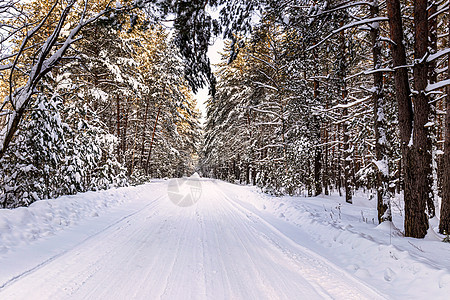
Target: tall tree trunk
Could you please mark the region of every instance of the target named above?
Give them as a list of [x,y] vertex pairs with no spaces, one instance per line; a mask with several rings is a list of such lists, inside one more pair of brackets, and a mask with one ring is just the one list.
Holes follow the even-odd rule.
[[[351,177],[351,161],[349,129],[349,119],[348,108],[344,108],[342,111],[342,117],[344,121],[342,125],[343,143],[343,160],[344,174],[344,178],[345,198],[347,203],[352,203]],[[347,104],[347,100],[348,92],[346,88],[345,79],[345,70],[346,66],[341,67],[344,69],[342,75],[343,84],[342,89],[342,104]],[[345,62],[342,63],[345,65]]]
[[[332,125],[325,119],[322,123],[323,128],[324,146],[324,155],[323,162],[324,160],[322,171],[322,179],[324,190],[324,195],[329,195],[330,177],[329,154],[331,147],[328,146],[329,141],[329,131]],[[325,107],[327,111],[329,108],[329,99],[328,94],[325,94]],[[325,67],[325,78],[328,78],[328,65],[326,62]],[[328,62],[328,52],[326,52],[326,59]],[[328,82],[326,82],[325,85],[328,86]]]
[[[342,119],[345,121],[342,123],[343,143],[343,158],[344,178],[345,198],[347,203],[352,203],[351,176],[351,166],[349,128],[349,122],[348,118],[349,116],[347,107],[342,108]],[[339,78],[341,81],[342,105],[346,106],[348,99],[348,92],[345,80],[347,72],[346,50],[346,45],[345,40],[344,31],[341,31],[339,44],[341,48],[340,52],[340,63]],[[344,23],[342,20],[340,23],[340,27],[344,27]]]
[[124,159],[124,165],[127,161],[126,153],[127,151],[127,136],[128,124],[128,120],[129,106],[128,101],[125,102],[126,110],[124,115],[124,119],[122,129],[122,133],[121,131],[122,137],[122,152]]
[[[320,173],[322,168],[322,164],[321,160],[322,154],[321,147],[316,147],[315,152],[314,172],[315,196],[319,196],[322,192],[322,188],[321,175]],[[317,141],[320,142],[321,140],[321,126],[320,121],[316,118],[315,117],[316,125]],[[314,80],[314,99],[317,101],[319,93],[318,91],[319,83],[316,77]]]
[[328,141],[329,143],[328,134],[328,122],[327,122],[323,125],[324,127],[323,133],[324,139],[324,154],[322,172],[322,180],[324,189],[324,193],[325,195],[329,195],[329,173],[328,160],[329,150]]
[[[136,149],[138,137],[138,121],[135,121],[134,132],[134,137],[132,150],[132,154],[131,163],[130,167],[128,171],[128,176],[130,176],[132,175],[134,171],[135,161]],[[137,112],[137,119],[140,119],[139,112]]]
[[158,109],[156,118],[153,129],[151,141],[150,143],[149,150],[147,158],[145,172],[146,170],[146,175],[148,175],[150,159],[151,159],[151,155],[154,139],[157,125],[161,109],[161,106],[158,106]]
[[[432,197],[427,197],[427,205],[428,217],[432,219],[435,215],[434,192],[438,185],[437,180],[437,163],[435,154],[437,149],[436,137],[437,131],[437,125],[436,104],[433,95],[429,95],[428,101],[430,104],[430,111],[429,122],[434,125],[429,127],[430,145],[429,144],[430,156],[429,158],[430,162],[431,174],[429,174],[429,184]],[[437,52],[437,16],[436,16],[428,20],[429,36],[429,44],[430,54],[433,54]],[[437,82],[436,61],[428,63],[428,80],[431,84]],[[428,17],[436,13],[437,9],[436,1],[430,1],[428,12]]]
[[[429,26],[429,46],[432,54],[437,52],[437,16],[436,16],[428,20]],[[437,81],[436,64],[436,59],[428,64],[428,68],[429,76],[430,83],[434,83]],[[437,6],[435,1],[429,1],[431,2],[429,6],[429,11],[428,15],[432,15],[436,13],[437,9]]]
[[143,126],[141,140],[141,150],[140,161],[140,165],[143,167],[144,154],[145,150],[145,144],[146,130],[148,114],[149,105],[149,101],[148,100],[146,101],[144,117],[143,122]]
[[116,97],[116,133],[118,141],[117,146],[117,157],[119,162],[121,162],[121,154],[120,149],[121,151],[120,134],[121,121],[120,114],[120,100],[118,94]]
[[[424,234],[423,230],[414,230],[417,224],[423,224],[423,219],[425,215],[424,211],[420,212],[424,206],[417,202],[418,198],[416,195],[417,192],[415,188],[417,178],[416,173],[417,166],[415,163],[415,159],[412,148],[413,140],[412,134],[413,114],[412,104],[410,96],[410,90],[406,65],[406,58],[405,47],[403,43],[403,33],[400,4],[399,0],[386,0],[389,19],[390,37],[393,42],[391,46],[394,70],[396,95],[398,106],[398,114],[404,176],[404,191],[405,213],[405,235],[420,237]],[[419,225],[420,229],[424,225]]]
[[415,63],[413,68],[414,80],[414,84],[413,101],[414,105],[413,132],[413,144],[412,148],[413,154],[412,160],[415,162],[415,168],[411,170],[413,174],[414,184],[415,189],[408,204],[405,202],[405,235],[418,238],[423,238],[426,234],[428,227],[428,221],[426,213],[426,206],[432,193],[430,184],[431,168],[431,143],[426,125],[428,123],[430,114],[430,107],[425,90],[428,84],[428,70],[425,56],[428,50],[428,27],[427,0],[415,0],[414,5],[415,40],[414,49]]
[[250,183],[250,164],[248,161],[245,165],[245,181],[246,185],[249,185]]
[[135,132],[133,144],[132,150],[132,154],[131,163],[130,167],[128,171],[128,176],[130,176],[132,175],[134,171],[135,162],[136,146],[137,140],[138,126],[136,121],[135,126]]
[[315,187],[315,196],[317,196],[321,194],[323,190],[322,189],[321,176],[320,172],[322,168],[321,157],[322,157],[321,148],[319,147],[317,147],[315,151],[314,173],[314,177],[315,183],[314,181]]
[[[450,86],[447,86],[446,89],[447,96],[446,97],[446,106],[445,127],[444,148],[443,161],[444,169],[442,181],[442,201],[441,206],[440,217],[439,232],[443,234],[450,234],[450,168]],[[448,57],[448,63],[447,78],[450,79],[450,54]],[[450,48],[450,36],[448,36],[447,44]],[[450,33],[450,20],[448,20],[448,29]]]
[[[284,176],[288,177],[288,169],[287,152],[286,133],[286,121],[284,116],[285,114],[285,109],[283,99],[283,97],[280,97],[280,104],[281,112],[280,110],[281,122],[281,133],[283,149],[283,161],[284,167],[283,165],[284,171]],[[281,181],[276,181],[279,182]]]
[[341,127],[340,123],[338,123],[337,128],[336,135],[335,133],[337,145],[336,158],[336,184],[339,194],[340,198],[342,195],[342,182],[343,184],[342,175],[342,170],[343,168],[341,156],[341,137],[340,135],[341,131]]
[[[386,134],[386,127],[385,112],[386,104],[383,89],[383,73],[379,71],[375,71],[373,76],[374,82],[373,102],[374,104],[374,120],[375,142],[375,150],[377,173],[376,187],[377,189],[377,199],[378,221],[380,223],[386,220],[392,221],[390,209],[388,185],[389,185],[389,173],[386,146],[387,141]],[[381,50],[379,26],[378,24],[374,24],[371,29],[370,33],[372,42],[373,66],[374,70],[377,70],[381,68]],[[374,0],[374,1],[371,7],[371,18],[375,18],[379,16],[379,11],[378,0]]]

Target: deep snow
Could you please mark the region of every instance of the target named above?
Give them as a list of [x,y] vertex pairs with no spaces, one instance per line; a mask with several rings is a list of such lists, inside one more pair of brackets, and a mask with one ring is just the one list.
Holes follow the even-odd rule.
[[99,299],[231,299],[375,299],[379,298],[400,299],[447,299],[450,292],[450,244],[440,242],[441,236],[431,233],[423,240],[401,237],[402,221],[401,210],[395,210],[393,224],[376,225],[375,199],[357,198],[352,206],[336,196],[308,198],[300,197],[273,197],[260,193],[256,188],[239,186],[214,180],[196,178],[188,180],[201,180],[201,194],[191,207],[179,207],[172,202],[167,191],[168,181],[157,181],[142,186],[87,193],[34,203],[31,207],[12,210],[0,210],[0,299],[78,299],[82,298]]

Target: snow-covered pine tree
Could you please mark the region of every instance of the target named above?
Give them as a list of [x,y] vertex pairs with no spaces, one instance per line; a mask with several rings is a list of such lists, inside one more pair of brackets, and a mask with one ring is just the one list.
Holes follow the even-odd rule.
[[46,199],[58,196],[59,188],[58,184],[61,180],[60,167],[64,160],[67,145],[64,136],[64,129],[65,125],[62,121],[60,113],[62,106],[61,98],[57,95],[50,96],[40,92],[33,100],[34,102],[11,145],[0,162],[1,182],[0,186],[1,190],[0,201],[2,207],[7,208],[22,206],[27,206],[37,200]]
[[61,167],[61,176],[62,180],[59,185],[61,190],[60,194],[71,194],[84,191],[106,189],[113,186],[117,187],[127,185],[125,168],[118,162],[114,154],[113,154],[118,142],[116,137],[110,134],[105,131],[105,126],[82,99],[77,99],[78,101],[71,100],[64,112],[64,118],[68,125],[65,129],[66,153],[64,161]]

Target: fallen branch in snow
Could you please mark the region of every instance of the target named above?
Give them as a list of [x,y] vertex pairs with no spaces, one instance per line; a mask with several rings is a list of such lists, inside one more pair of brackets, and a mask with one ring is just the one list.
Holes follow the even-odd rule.
[[408,243],[418,250],[424,253],[426,252],[424,251],[419,247],[415,245],[409,241],[408,242]]

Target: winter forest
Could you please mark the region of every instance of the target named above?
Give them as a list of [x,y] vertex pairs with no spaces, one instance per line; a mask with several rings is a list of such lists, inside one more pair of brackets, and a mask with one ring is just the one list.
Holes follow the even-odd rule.
[[[197,171],[204,176],[240,184],[255,185],[271,195],[314,195],[338,193],[350,204],[355,191],[362,191],[377,201],[378,223],[391,220],[391,200],[400,195],[404,200],[404,235],[423,239],[429,227],[429,219],[439,216],[439,232],[448,235],[450,228],[450,26],[449,0],[386,1],[234,0],[119,0],[114,2],[99,0],[0,0],[0,208],[15,208],[58,196],[144,183],[153,178],[169,178],[185,176]],[[224,38],[221,63],[211,66],[207,52],[216,38]],[[203,87],[209,88],[204,125],[195,95]]]

